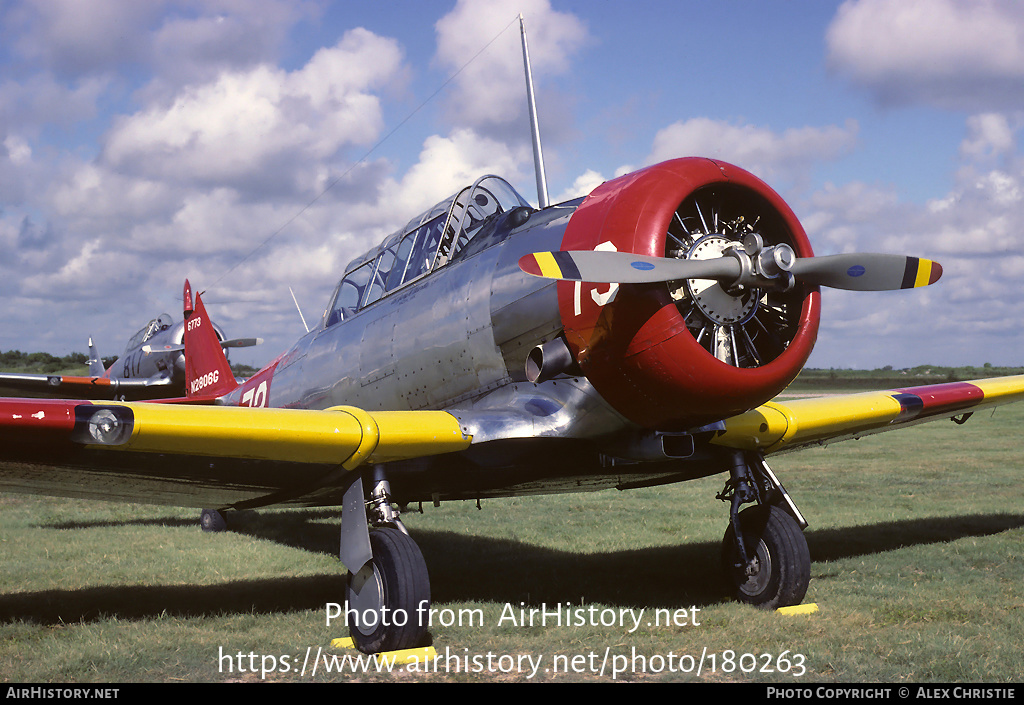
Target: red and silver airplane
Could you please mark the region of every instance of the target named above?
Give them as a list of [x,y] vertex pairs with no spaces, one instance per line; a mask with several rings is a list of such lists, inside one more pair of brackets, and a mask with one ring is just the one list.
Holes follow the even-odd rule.
[[[163,313],[138,331],[129,341],[122,356],[105,369],[91,338],[89,342],[88,376],[75,375],[0,373],[0,393],[52,398],[104,399],[128,401],[181,397],[185,394],[185,368],[183,351],[184,321],[175,322],[169,314]],[[214,325],[215,332],[223,347],[249,347],[261,341],[257,338],[226,339],[220,327]]]
[[935,262],[899,255],[843,255],[817,258],[792,210],[767,185],[739,167],[699,157],[657,164],[605,183],[586,197],[537,210],[498,177],[486,176],[428,210],[348,266],[317,327],[248,381],[236,383],[201,299],[184,288],[186,397],[174,403],[110,403],[33,399],[0,399],[0,490],[204,507],[204,527],[213,528],[228,510],[269,506],[342,506],[340,558],[350,573],[346,595],[351,635],[369,653],[420,645],[430,598],[427,567],[398,510],[410,503],[644,487],[721,474],[727,478],[719,496],[730,508],[723,550],[739,600],[767,607],[799,604],[808,586],[810,559],[801,514],[765,460],[770,455],[937,419],[957,417],[1024,397],[1024,376],[785,402],[772,401],[797,376],[811,351],[819,327],[819,286],[867,290],[912,288],[933,283],[942,270]]
[[856,254],[814,257],[808,237],[788,205],[767,184],[740,168],[711,159],[687,158],[660,163],[604,183],[584,198],[548,206],[535,119],[531,110],[540,209],[533,208],[503,179],[486,175],[418,216],[347,267],[315,329],[241,385],[234,378],[203,303],[186,281],[183,294],[185,397],[159,403],[0,398],[0,490],[203,508],[203,528],[222,528],[227,511],[268,506],[342,506],[340,559],[349,572],[345,598],[350,635],[363,652],[419,647],[425,639],[430,602],[428,573],[422,554],[402,523],[400,509],[411,503],[648,487],[719,474],[727,476],[718,497],[730,506],[722,553],[738,600],[769,608],[799,604],[808,588],[810,565],[804,518],[765,460],[775,454],[942,418],[964,421],[974,410],[1024,399],[1024,376],[782,402],[774,400],[796,377],[808,359],[819,328],[821,287],[861,290],[907,289],[933,284],[942,274],[937,262],[900,255]]

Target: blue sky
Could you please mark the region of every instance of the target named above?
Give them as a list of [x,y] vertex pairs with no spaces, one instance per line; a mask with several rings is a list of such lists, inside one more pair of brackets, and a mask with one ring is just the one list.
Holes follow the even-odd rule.
[[[345,264],[420,211],[483,172],[501,173],[535,202],[516,14],[526,15],[552,197],[581,195],[608,178],[663,159],[697,154],[725,159],[758,174],[790,201],[820,255],[851,250],[901,252],[937,259],[946,269],[942,282],[924,291],[858,294],[825,291],[822,331],[810,365],[824,367],[936,364],[1024,364],[1020,224],[1024,222],[1024,165],[1018,136],[1024,120],[1024,6],[1012,0],[821,0],[705,2],[486,1],[282,2],[275,0],[133,0],[26,2],[6,0],[0,11],[0,349],[76,351],[93,335],[104,355],[119,354],[130,334],[164,310],[179,317],[181,283],[187,275],[230,336],[262,335],[267,344],[232,356],[255,365],[269,361],[303,332],[287,288],[292,286],[308,320],[318,317]],[[447,80],[490,41],[491,45],[428,102]],[[394,128],[399,128],[360,164],[355,163]]]

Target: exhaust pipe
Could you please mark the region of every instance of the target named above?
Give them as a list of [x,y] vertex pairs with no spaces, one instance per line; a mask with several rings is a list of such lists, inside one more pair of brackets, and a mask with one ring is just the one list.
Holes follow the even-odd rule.
[[526,361],[526,375],[528,380],[535,383],[544,382],[572,368],[576,362],[563,338],[559,337],[535,347],[530,352]]

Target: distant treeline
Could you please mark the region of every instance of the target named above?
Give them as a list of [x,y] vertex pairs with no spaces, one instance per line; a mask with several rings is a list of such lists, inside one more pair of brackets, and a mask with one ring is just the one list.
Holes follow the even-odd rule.
[[[14,372],[26,374],[77,374],[84,375],[87,371],[88,355],[78,352],[74,352],[62,357],[58,357],[44,352],[25,353],[17,350],[11,350],[0,353],[0,372]],[[238,364],[231,364],[231,368],[236,375],[243,376],[250,376],[259,370],[248,365]],[[115,356],[101,358],[105,369],[108,368],[119,358]]]
[[1024,368],[995,366],[990,363],[986,363],[980,366],[965,366],[955,367],[936,365],[920,365],[915,367],[898,369],[888,366],[871,370],[805,368],[794,383],[794,387],[816,388],[849,388],[880,389],[894,387],[909,387],[930,384],[1024,374]]
[[[86,366],[89,359],[88,355],[78,352],[74,352],[62,357],[58,357],[44,352],[27,353],[17,350],[10,350],[0,353],[0,369],[28,373],[42,373],[49,374]],[[108,366],[118,358],[114,357],[103,358],[104,366]]]

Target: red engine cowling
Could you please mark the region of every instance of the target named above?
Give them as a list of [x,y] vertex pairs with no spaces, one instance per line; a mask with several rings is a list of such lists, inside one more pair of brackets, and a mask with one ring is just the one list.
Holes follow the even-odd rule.
[[[567,342],[581,369],[601,395],[629,420],[651,429],[691,428],[743,412],[775,396],[793,380],[805,363],[815,342],[821,310],[818,289],[797,284],[791,291],[727,291],[713,281],[691,280],[664,284],[625,285],[558,282],[558,301]],[[767,246],[787,242],[800,258],[814,255],[804,230],[787,204],[765,183],[736,166],[701,158],[685,158],[658,164],[605,183],[590,193],[573,215],[563,235],[561,250],[611,249],[655,256],[702,258],[716,256],[751,232],[758,232]]]

